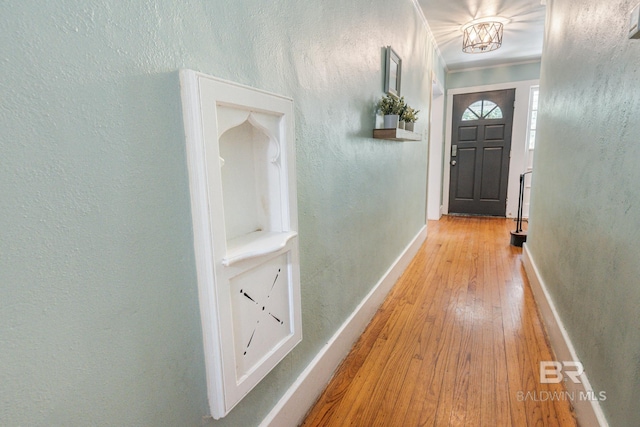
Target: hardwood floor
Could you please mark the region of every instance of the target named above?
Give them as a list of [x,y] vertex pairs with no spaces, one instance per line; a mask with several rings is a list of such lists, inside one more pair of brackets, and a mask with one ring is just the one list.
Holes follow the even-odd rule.
[[576,426],[569,397],[561,384],[541,384],[539,380],[539,362],[554,360],[521,265],[521,249],[510,246],[510,230],[516,227],[512,220],[486,218],[444,217],[439,221],[428,223],[428,239],[396,285],[304,421],[303,426]]

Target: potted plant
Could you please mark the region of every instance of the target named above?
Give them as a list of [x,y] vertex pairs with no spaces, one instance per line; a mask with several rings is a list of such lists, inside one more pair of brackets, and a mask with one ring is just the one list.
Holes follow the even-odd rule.
[[418,119],[417,115],[420,110],[416,110],[411,107],[406,105],[403,111],[400,119],[405,122],[405,129],[409,131],[414,131],[414,124]]
[[399,123],[400,117],[406,105],[403,97],[398,98],[388,94],[382,98],[378,104],[378,108],[384,117],[384,129],[390,129],[397,128]]

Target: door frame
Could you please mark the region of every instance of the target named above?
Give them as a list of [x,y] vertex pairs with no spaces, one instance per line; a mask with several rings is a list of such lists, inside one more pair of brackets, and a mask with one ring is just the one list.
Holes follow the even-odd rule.
[[[453,95],[509,89],[516,89],[512,132],[511,151],[507,192],[506,217],[514,219],[517,215],[519,184],[519,176],[525,170],[527,149],[527,133],[530,87],[534,85],[539,85],[539,79],[488,85],[451,89],[447,91],[447,99],[445,133],[445,140],[442,194],[448,195],[450,190],[450,170],[452,133]],[[443,197],[443,211],[449,214],[449,197]]]
[[439,220],[443,212],[442,205],[443,198],[442,195],[442,179],[444,136],[443,127],[444,123],[445,103],[444,89],[434,72],[432,75],[432,83],[431,108],[429,120],[428,170],[427,197],[427,220]]

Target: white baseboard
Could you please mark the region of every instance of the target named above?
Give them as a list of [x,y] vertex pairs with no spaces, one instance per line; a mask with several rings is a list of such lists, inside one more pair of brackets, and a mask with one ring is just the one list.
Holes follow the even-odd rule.
[[[573,345],[558,313],[551,297],[525,242],[523,246],[523,263],[535,300],[537,304],[553,350],[555,354],[556,361],[579,361]],[[594,426],[608,427],[608,424],[598,400],[576,399],[572,402],[579,425],[587,427]],[[575,392],[575,397],[593,390],[585,372],[580,377],[581,384],[576,384],[571,381],[564,382],[568,393]]]
[[425,225],[373,288],[328,342],[320,351],[262,422],[259,427],[282,427],[289,426],[293,427],[299,425],[308,411],[323,391],[340,363],[347,355],[370,321],[389,292],[417,253],[426,238],[427,232]]

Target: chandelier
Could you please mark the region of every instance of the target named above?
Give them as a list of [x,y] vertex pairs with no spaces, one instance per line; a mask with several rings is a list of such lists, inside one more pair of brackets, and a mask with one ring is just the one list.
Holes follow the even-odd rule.
[[502,45],[503,31],[503,23],[493,18],[484,18],[486,19],[472,21],[464,25],[462,29],[463,33],[463,52],[468,53],[483,53],[492,51],[497,49]]

